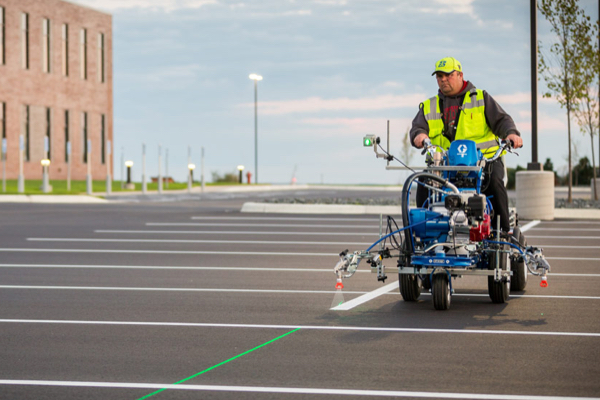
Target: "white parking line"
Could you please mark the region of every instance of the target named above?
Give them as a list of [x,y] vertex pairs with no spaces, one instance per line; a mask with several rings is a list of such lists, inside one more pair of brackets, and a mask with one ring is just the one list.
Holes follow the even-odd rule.
[[587,240],[592,239],[596,240],[600,239],[600,236],[533,236],[529,235],[528,234],[527,239],[533,239],[531,238],[540,239],[548,239],[569,240],[575,240],[575,239],[579,240],[583,239]]
[[237,221],[242,220],[255,220],[262,221],[269,220],[284,221],[288,220],[299,221],[330,221],[353,222],[367,222],[371,223],[375,222],[379,223],[379,219],[371,218],[330,218],[308,217],[245,217],[247,216],[233,217],[229,216],[225,217],[193,216],[190,218],[193,220],[233,220]]
[[258,231],[213,231],[215,230],[207,231],[177,231],[155,230],[94,230],[94,233],[119,233],[152,234],[194,234],[227,235],[231,234],[238,235],[308,235],[312,236],[316,235],[327,236],[358,236],[377,235],[380,233],[374,230],[371,232],[367,231],[355,232],[290,232]]
[[185,240],[163,239],[147,239],[97,238],[27,238],[26,241],[55,242],[97,242],[140,243],[161,243],[192,244],[262,244],[285,245],[311,245],[315,246],[320,245],[351,246],[369,246],[373,242],[328,242],[322,241],[318,242],[298,241],[269,241],[247,240]]
[[[166,270],[170,271],[179,270],[194,270],[235,271],[258,272],[307,272],[332,273],[332,268],[295,268],[275,267],[271,268],[267,267],[236,267],[214,266],[148,266],[140,265],[136,266],[132,265],[93,265],[71,264],[0,264],[0,268],[38,268],[43,269],[47,268],[64,269],[127,269],[150,270]],[[576,273],[552,273],[551,277],[600,277],[600,274]],[[372,273],[367,269],[359,269],[354,273]]]
[[459,329],[413,328],[389,327],[332,326],[328,325],[286,325],[264,324],[239,324],[217,323],[171,322],[124,321],[78,320],[56,320],[34,319],[0,319],[0,323],[46,324],[102,325],[115,326],[145,326],[168,327],[187,327],[220,328],[265,329],[295,329],[341,331],[395,332],[402,333],[432,333],[455,334],[477,334],[541,336],[563,336],[586,337],[600,337],[600,333],[592,332],[569,332],[549,331],[513,330]]
[[50,248],[46,249],[34,248],[0,248],[0,252],[21,252],[26,253],[30,252],[65,253],[112,253],[135,254],[182,254],[229,255],[242,255],[246,256],[250,255],[255,256],[311,256],[332,257],[339,256],[339,253],[302,253],[280,252],[256,252],[222,251],[187,251],[165,250],[128,250],[106,249],[54,249]]
[[150,383],[104,382],[78,381],[21,380],[6,380],[0,380],[0,385],[44,386],[65,387],[106,388],[157,390],[156,389],[197,391],[211,391],[245,393],[300,394],[321,395],[354,396],[427,398],[454,399],[505,400],[596,400],[600,398],[561,396],[539,396],[523,395],[459,393],[451,392],[421,392],[377,390],[341,389],[313,388],[273,387],[243,386],[208,385],[178,384]]
[[225,227],[270,227],[303,228],[378,228],[378,225],[334,225],[328,224],[324,225],[302,224],[263,224],[241,223],[240,224],[234,223],[169,223],[147,222],[146,226],[191,226],[189,227],[198,226]]
[[[335,294],[336,290],[294,290],[272,289],[235,289],[213,288],[174,288],[140,287],[80,286],[46,286],[24,285],[0,285],[0,289],[19,290],[78,290],[101,291],[144,291],[149,292],[153,291],[160,292],[208,292],[231,293],[272,293],[295,294]],[[384,295],[391,295],[398,296],[399,292],[389,293],[393,288],[398,286],[397,281],[371,292],[357,291],[343,291],[347,294],[362,294],[354,303],[352,307],[335,309],[338,310],[348,310],[371,299]],[[600,296],[571,296],[549,295],[511,295],[512,298],[536,298],[559,299],[596,300],[600,300]],[[472,293],[456,293],[452,296],[477,297],[488,297],[488,294]],[[430,293],[424,293],[421,295],[430,295]]]
[[[0,268],[41,268],[90,269],[129,269],[152,270],[205,270],[228,271],[246,271],[250,272],[259,271],[288,272],[324,272],[332,274],[332,268],[324,268],[320,269],[312,268],[284,268],[275,267],[271,268],[267,267],[233,267],[211,266],[148,266],[140,265],[136,266],[132,265],[92,265],[70,264],[0,264]],[[370,270],[357,270],[356,273],[370,273]]]
[[533,228],[530,230],[556,231],[600,231],[600,228],[557,228],[545,227],[541,227],[539,228]]

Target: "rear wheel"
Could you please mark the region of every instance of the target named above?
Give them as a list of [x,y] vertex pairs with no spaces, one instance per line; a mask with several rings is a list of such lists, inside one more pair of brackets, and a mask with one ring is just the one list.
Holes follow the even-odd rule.
[[[527,284],[528,276],[528,271],[523,258],[521,256],[516,258],[511,258],[511,270],[513,273],[511,280],[511,291],[520,291],[524,290]],[[513,235],[517,240],[522,247],[526,247],[526,240],[520,229],[516,226],[513,231]]]
[[432,284],[432,293],[434,308],[437,310],[446,310],[450,308],[451,300],[451,295],[449,278],[446,273],[438,273],[433,275]]
[[399,274],[399,286],[400,292],[404,301],[416,301],[419,297],[421,292],[421,288],[419,280],[416,274]]
[[[508,277],[503,277],[500,281],[496,282],[494,276],[488,276],[488,285],[489,295],[493,303],[503,303],[507,300],[509,296],[511,283]],[[491,270],[495,269],[498,262],[499,262],[501,270],[506,271],[509,260],[508,253],[500,253],[497,261],[496,254],[493,254],[490,263],[490,268]]]

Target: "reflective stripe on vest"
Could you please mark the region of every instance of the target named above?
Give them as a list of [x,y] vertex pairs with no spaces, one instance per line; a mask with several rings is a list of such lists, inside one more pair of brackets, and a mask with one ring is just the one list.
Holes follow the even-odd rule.
[[[466,139],[475,141],[478,149],[480,149],[487,158],[493,157],[498,148],[498,143],[496,135],[491,131],[485,119],[485,106],[484,102],[483,91],[478,89],[473,88],[465,95],[463,104],[459,111],[461,113],[456,131],[455,140]],[[442,118],[442,113],[440,109],[438,96],[435,96],[423,102],[423,107],[424,115],[429,127],[429,137],[432,143],[446,150],[450,147],[450,140],[443,135],[444,129],[444,124]]]

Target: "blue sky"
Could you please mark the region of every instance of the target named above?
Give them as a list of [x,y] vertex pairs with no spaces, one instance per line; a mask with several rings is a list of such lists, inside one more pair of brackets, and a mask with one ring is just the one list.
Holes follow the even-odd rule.
[[[401,140],[416,113],[420,102],[438,92],[435,78],[431,76],[436,59],[452,55],[462,62],[466,79],[490,93],[514,118],[526,144],[519,157],[508,156],[508,166],[525,165],[531,160],[529,0],[432,0],[428,2],[401,0],[267,0],[250,1],[200,0],[73,0],[113,14],[113,43],[115,179],[120,179],[121,156],[134,161],[133,177],[140,180],[142,143],[147,147],[147,175],[157,175],[159,143],[169,150],[168,173],[177,180],[185,180],[188,146],[192,147],[192,162],[199,166],[201,146],[205,149],[205,177],[210,182],[211,172],[234,172],[241,163],[254,174],[254,84],[247,76],[253,72],[265,77],[258,84],[258,170],[260,183],[289,183],[295,171],[298,183],[401,183],[405,175],[385,170],[383,160],[376,160],[371,149],[361,147],[364,134],[386,135],[386,122],[390,119],[391,151],[400,154]],[[566,165],[567,139],[566,114],[553,99],[539,99],[539,160],[550,157],[557,168]],[[590,141],[574,123],[573,134],[580,156],[591,156]],[[542,16],[538,16],[540,40],[548,44],[554,39]],[[595,20],[598,15],[597,0],[579,1]],[[420,152],[413,150],[411,164],[422,164]]]

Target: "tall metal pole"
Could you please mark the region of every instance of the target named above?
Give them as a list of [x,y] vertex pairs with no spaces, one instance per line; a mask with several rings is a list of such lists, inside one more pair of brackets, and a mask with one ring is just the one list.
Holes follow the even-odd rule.
[[162,146],[163,145],[159,144],[158,149],[158,193],[161,194],[163,190],[162,173]]
[[204,172],[204,147],[201,147],[201,192],[204,192],[205,187]]
[[530,36],[531,58],[531,135],[532,157],[531,162],[528,166],[528,170],[542,170],[541,165],[538,161],[538,117],[537,113],[538,109],[537,100],[538,87],[537,89],[538,75],[538,57],[537,34],[537,0],[530,0]]
[[146,165],[146,147],[144,142],[142,145],[142,193],[145,194],[147,193],[147,186]]
[[168,168],[169,152],[167,147],[165,150],[165,186],[167,190],[169,186],[169,177]]
[[258,184],[258,173],[257,160],[258,156],[257,147],[257,84],[258,80],[256,78],[254,81],[254,95],[255,93],[254,99],[255,107],[254,105],[255,115],[255,167],[255,184]]

